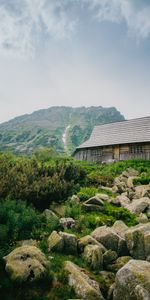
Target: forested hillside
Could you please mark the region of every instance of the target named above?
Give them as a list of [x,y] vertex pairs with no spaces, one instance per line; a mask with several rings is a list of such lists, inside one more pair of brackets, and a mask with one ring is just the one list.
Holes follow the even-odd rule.
[[98,107],[81,107],[77,108],[67,107],[53,107],[33,112],[32,114],[26,115],[21,116],[0,125],[0,150],[10,150],[16,153],[25,153],[30,154],[36,149],[43,146],[50,147],[54,148],[57,152],[61,153],[66,152],[69,154],[81,143],[87,139],[90,135],[94,126],[97,125],[112,122],[121,121],[125,119],[118,110],[114,107],[106,108],[100,106]]

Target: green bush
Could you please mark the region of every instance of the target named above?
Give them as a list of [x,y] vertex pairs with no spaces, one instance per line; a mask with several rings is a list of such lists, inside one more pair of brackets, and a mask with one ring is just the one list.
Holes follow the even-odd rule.
[[66,201],[65,210],[65,217],[71,217],[75,219],[76,219],[80,216],[81,212],[81,205],[78,203],[73,203],[68,201],[67,203]]
[[85,201],[94,196],[99,192],[99,189],[95,187],[91,187],[93,186],[89,187],[81,187],[80,190],[77,194],[77,195],[80,199],[81,201]]
[[11,245],[12,245],[18,240],[28,239],[33,238],[38,238],[39,236],[37,233],[41,234],[42,230],[42,227],[45,226],[45,218],[41,215],[33,208],[29,206],[27,206],[25,202],[18,201],[12,200],[7,199],[0,202],[0,248],[1,256],[6,253],[9,249]]
[[142,176],[140,177],[139,177],[135,179],[134,180],[134,184],[137,185],[146,185],[150,183],[150,176]]

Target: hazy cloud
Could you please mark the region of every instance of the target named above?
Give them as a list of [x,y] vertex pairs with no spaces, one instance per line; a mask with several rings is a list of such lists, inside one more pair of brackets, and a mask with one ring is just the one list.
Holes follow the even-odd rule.
[[147,38],[150,34],[150,2],[146,0],[84,0],[85,3],[88,4],[90,9],[94,11],[95,11],[95,16],[97,20],[102,21],[107,21],[116,22],[118,23],[124,21],[128,27],[129,33],[134,35],[138,38]]
[[[64,39],[69,38],[76,29],[78,24],[78,20],[81,16],[80,9],[83,8],[91,11],[91,17],[94,14],[96,20],[100,21],[108,21],[120,23],[121,22],[125,22],[128,28],[129,33],[139,38],[147,38],[150,34],[150,5],[149,0],[0,0],[0,52],[6,54],[10,53],[14,55],[26,57],[33,55],[36,47],[46,39],[52,38],[57,39]],[[78,15],[74,10],[74,5],[78,5]]]
[[13,1],[13,5],[11,0],[0,1],[0,51],[16,54],[21,56],[25,56],[32,55],[37,43],[41,33],[53,38],[57,39],[61,39],[68,38],[75,29],[77,21],[71,15],[68,11],[68,6],[69,0],[17,0]]

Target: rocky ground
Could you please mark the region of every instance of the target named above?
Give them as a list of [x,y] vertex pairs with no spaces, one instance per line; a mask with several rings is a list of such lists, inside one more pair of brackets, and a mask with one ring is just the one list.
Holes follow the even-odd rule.
[[[104,188],[114,194],[113,198],[104,193],[98,194],[82,203],[81,202],[82,210],[87,212],[102,212],[105,202],[111,203],[115,207],[121,207],[125,208],[137,217],[137,225],[129,227],[121,220],[118,220],[111,226],[104,225],[96,228],[89,234],[81,237],[75,234],[76,222],[72,217],[63,218],[59,218],[59,222],[61,227],[61,231],[53,231],[48,237],[46,243],[47,250],[45,255],[38,247],[38,241],[28,240],[30,241],[22,241],[18,247],[14,249],[11,253],[4,257],[5,269],[12,281],[23,282],[33,282],[49,273],[55,252],[56,253],[70,257],[70,255],[80,258],[84,261],[84,268],[73,261],[66,259],[63,264],[62,268],[67,275],[68,285],[73,288],[76,295],[76,299],[99,300],[150,300],[150,224],[149,220],[150,212],[150,184],[134,186],[134,179],[139,175],[136,170],[129,168],[114,180],[114,186]],[[48,219],[54,216],[58,219],[54,212],[46,209],[44,213]],[[80,199],[74,195],[71,200],[75,203],[80,203]],[[58,278],[53,278],[52,285],[56,284]],[[70,232],[74,228],[74,233]]]

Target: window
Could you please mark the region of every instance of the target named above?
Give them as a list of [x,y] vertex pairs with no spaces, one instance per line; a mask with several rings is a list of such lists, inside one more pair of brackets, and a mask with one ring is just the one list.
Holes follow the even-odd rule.
[[133,154],[138,154],[143,153],[143,149],[142,145],[131,145],[130,148],[130,153]]
[[102,155],[102,149],[94,149],[96,150],[91,150],[91,155],[95,157],[103,156]]

